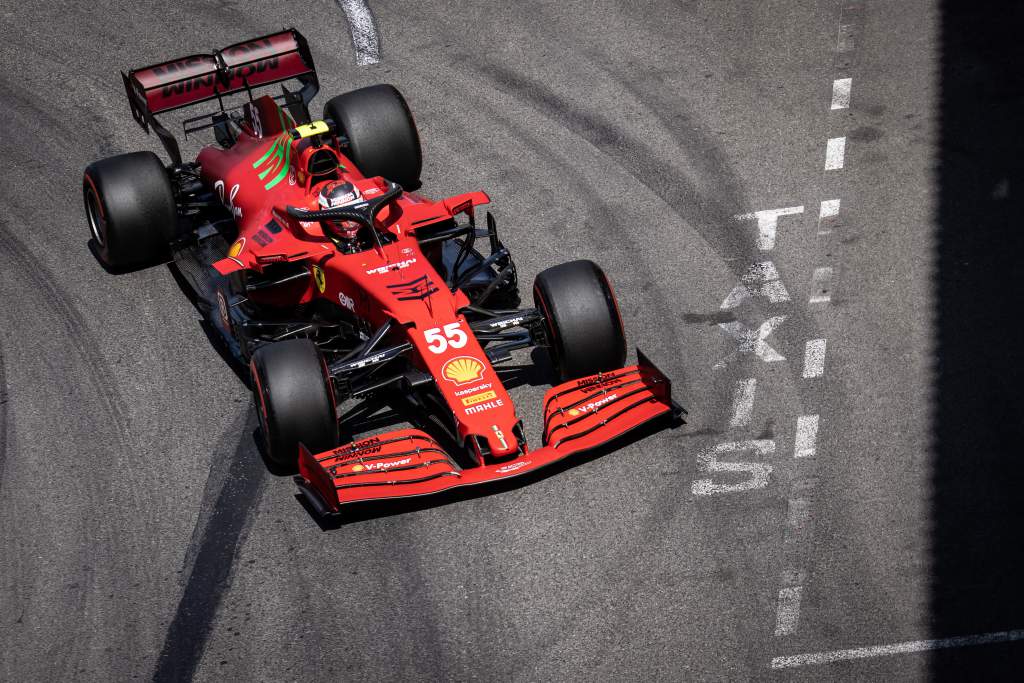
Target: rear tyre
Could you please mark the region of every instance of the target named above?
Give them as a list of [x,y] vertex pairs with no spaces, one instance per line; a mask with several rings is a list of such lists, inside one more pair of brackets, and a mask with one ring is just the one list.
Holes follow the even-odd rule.
[[149,266],[166,260],[170,257],[169,246],[177,231],[177,211],[170,180],[164,167],[157,156],[151,152],[136,152],[102,159],[91,164],[85,170],[83,181],[83,192],[86,214],[91,233],[94,254],[109,268],[120,270]]
[[565,381],[623,367],[625,361],[626,345],[623,327],[614,294],[606,276],[596,264],[588,260],[578,260],[549,268],[537,275],[534,286],[534,301],[544,316],[552,361],[560,380]]
[[422,166],[422,156],[419,136],[410,110],[403,96],[392,85],[378,84],[339,95],[328,101],[324,109],[324,118],[332,120],[339,133],[348,138],[347,155],[366,177],[382,176],[401,185],[406,190],[411,191],[418,188]]
[[286,471],[293,472],[297,469],[299,442],[303,443],[314,454],[337,447],[338,431],[333,391],[323,358],[313,341],[306,339],[293,339],[269,344],[258,349],[250,362],[252,386],[258,414],[265,453],[269,461]]

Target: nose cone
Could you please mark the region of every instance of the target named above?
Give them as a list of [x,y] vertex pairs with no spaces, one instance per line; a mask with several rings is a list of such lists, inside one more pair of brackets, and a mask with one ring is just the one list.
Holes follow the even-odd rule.
[[516,438],[511,429],[503,430],[496,425],[492,425],[492,433],[488,435],[487,440],[491,450],[492,454],[499,457],[512,455],[518,452],[519,448],[518,440]]

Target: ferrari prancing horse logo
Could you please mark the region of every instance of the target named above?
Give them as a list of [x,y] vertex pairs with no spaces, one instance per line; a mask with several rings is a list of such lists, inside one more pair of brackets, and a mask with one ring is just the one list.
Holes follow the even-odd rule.
[[312,269],[313,277],[319,292],[324,293],[326,286],[326,280],[324,272],[319,266],[313,264]]

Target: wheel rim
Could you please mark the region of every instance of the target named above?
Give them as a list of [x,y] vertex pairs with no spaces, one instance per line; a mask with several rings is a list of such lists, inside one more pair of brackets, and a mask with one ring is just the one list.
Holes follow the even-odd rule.
[[102,212],[99,210],[98,199],[92,188],[88,188],[86,196],[86,204],[87,216],[91,233],[97,244],[101,247],[105,245]]

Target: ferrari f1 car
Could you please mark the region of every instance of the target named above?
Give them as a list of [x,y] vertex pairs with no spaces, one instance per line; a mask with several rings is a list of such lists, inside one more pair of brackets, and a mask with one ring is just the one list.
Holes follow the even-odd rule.
[[[318,512],[329,515],[348,502],[421,495],[520,475],[607,442],[643,424],[682,411],[672,400],[669,380],[638,350],[639,364],[623,368],[626,352],[623,326],[612,288],[598,265],[582,259],[541,271],[533,286],[533,307],[521,308],[516,268],[489,212],[479,226],[476,209],[490,200],[481,190],[435,201],[420,195],[421,145],[408,104],[394,87],[380,84],[330,98],[320,119],[312,120],[308,108],[319,87],[309,46],[296,30],[288,30],[207,53],[122,73],[131,113],[144,130],[156,132],[171,160],[167,166],[152,152],[124,154],[94,162],[85,170],[83,188],[92,252],[109,271],[125,271],[170,261],[230,354],[250,368],[263,452],[271,463],[297,473],[296,482]],[[544,396],[542,446],[530,448],[499,364],[512,359],[510,351],[528,347],[547,348],[559,383]],[[184,162],[176,139],[156,118],[160,113],[215,100],[217,111],[181,121],[185,136],[211,128],[216,142],[202,148],[194,162]],[[395,401],[405,404],[412,428],[358,438],[351,431],[358,418]],[[281,83],[280,93],[257,95],[256,89]],[[239,106],[226,106],[229,95],[247,96]]]

